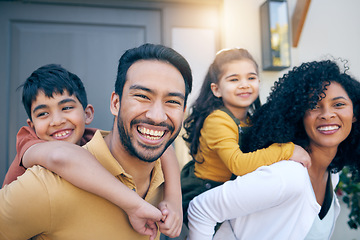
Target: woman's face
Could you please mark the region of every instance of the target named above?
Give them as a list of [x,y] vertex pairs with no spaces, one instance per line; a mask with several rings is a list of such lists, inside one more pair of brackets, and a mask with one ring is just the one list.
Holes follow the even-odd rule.
[[303,121],[306,132],[310,140],[310,146],[323,147],[329,148],[338,147],[339,144],[347,138],[351,131],[352,123],[356,120],[353,113],[353,104],[344,88],[339,83],[331,82],[330,86],[328,86],[326,92],[325,90],[326,97],[321,100],[314,108],[306,111]]

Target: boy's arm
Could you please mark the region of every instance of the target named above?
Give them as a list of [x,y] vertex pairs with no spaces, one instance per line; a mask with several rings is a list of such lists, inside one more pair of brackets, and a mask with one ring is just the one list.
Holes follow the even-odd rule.
[[26,169],[23,166],[21,160],[24,153],[30,147],[35,144],[40,142],[44,142],[45,141],[39,139],[33,129],[27,126],[23,126],[25,127],[21,127],[17,134],[16,139],[16,147],[17,153],[14,160],[13,161],[8,170],[4,180],[3,185],[4,186],[11,183],[12,181],[16,180],[18,176],[20,176],[24,173]]
[[133,227],[136,231],[142,234],[151,236],[150,240],[156,236],[157,229],[148,226],[150,221],[154,222],[159,221],[162,217],[161,212],[155,207],[141,198],[137,193],[131,190],[116,178],[101,165],[92,154],[85,149],[77,145],[63,141],[51,141],[36,144],[32,146],[24,153],[22,161],[26,168],[36,165],[40,165],[56,173],[77,187],[106,199],[118,206],[126,212]]
[[173,146],[169,146],[169,147],[160,158],[161,159],[162,169],[164,173],[165,183],[165,187],[164,200],[159,205],[159,207],[165,217],[159,224],[159,228],[162,233],[172,238],[180,235],[181,230],[183,221],[182,204],[181,186],[180,179],[180,170],[178,161]]

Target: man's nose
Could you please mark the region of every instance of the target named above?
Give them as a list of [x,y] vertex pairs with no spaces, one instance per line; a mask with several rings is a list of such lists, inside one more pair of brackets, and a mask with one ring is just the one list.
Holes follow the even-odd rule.
[[160,101],[153,103],[147,111],[146,113],[146,117],[152,120],[157,123],[163,122],[167,120],[167,115],[165,109],[163,105]]

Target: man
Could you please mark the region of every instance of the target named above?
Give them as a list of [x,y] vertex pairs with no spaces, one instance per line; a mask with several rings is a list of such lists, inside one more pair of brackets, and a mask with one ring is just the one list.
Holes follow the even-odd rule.
[[[146,44],[128,51],[120,58],[115,89],[111,96],[110,108],[114,118],[113,130],[109,133],[101,131],[96,132],[92,140],[85,146],[108,171],[150,203],[156,206],[162,200],[163,178],[160,163],[158,159],[177,136],[181,128],[187,97],[191,90],[192,82],[191,70],[187,62],[180,54],[169,48],[159,45]],[[148,239],[148,236],[141,235],[134,231],[128,221],[125,212],[106,200],[75,187],[55,174],[39,166],[31,168],[16,181],[0,190],[0,239],[28,239],[35,236],[35,239],[134,239]],[[153,221],[149,221],[149,228],[155,228]],[[160,238],[158,233],[156,239]]]

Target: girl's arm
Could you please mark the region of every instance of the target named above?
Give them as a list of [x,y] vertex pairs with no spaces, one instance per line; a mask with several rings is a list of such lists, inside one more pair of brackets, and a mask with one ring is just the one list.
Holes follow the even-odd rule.
[[275,143],[267,148],[248,153],[243,153],[239,147],[238,138],[238,128],[230,116],[221,111],[217,111],[207,117],[204,123],[203,130],[205,130],[208,147],[215,152],[233,174],[241,176],[255,170],[261,166],[269,165],[282,160],[289,160],[289,159],[300,162],[305,166],[308,167],[310,163],[310,157],[306,151],[299,146],[295,147],[293,143],[289,143],[279,144]]
[[28,168],[34,165],[40,165],[54,172],[68,181],[77,187],[106,199],[118,206],[126,212],[133,227],[138,232],[145,235],[150,235],[152,240],[156,236],[157,230],[152,227],[148,228],[149,220],[154,222],[159,221],[162,217],[161,211],[144,200],[135,192],[131,190],[116,178],[101,165],[92,154],[85,149],[77,145],[63,141],[51,141],[36,144],[27,149],[23,156],[22,161],[24,167]]
[[173,146],[169,146],[169,147],[160,158],[161,159],[162,169],[164,174],[165,182],[164,200],[159,204],[159,207],[165,217],[163,221],[159,223],[159,228],[162,233],[172,238],[179,236],[181,231],[183,219],[182,206],[182,199],[180,177],[180,170],[178,161]]

